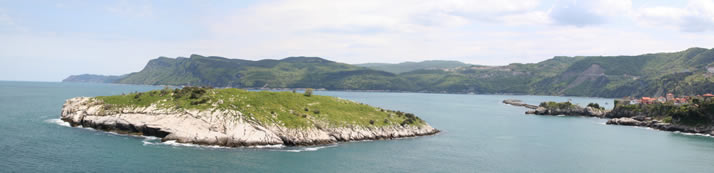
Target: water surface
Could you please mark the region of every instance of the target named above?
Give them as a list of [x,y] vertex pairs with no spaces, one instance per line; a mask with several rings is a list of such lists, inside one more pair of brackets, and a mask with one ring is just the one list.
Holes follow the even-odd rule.
[[714,171],[714,138],[673,133],[632,127],[604,125],[605,120],[596,118],[523,115],[526,109],[502,104],[503,99],[519,99],[531,104],[537,104],[542,101],[572,101],[582,105],[593,102],[611,106],[611,99],[575,97],[398,93],[362,92],[316,92],[316,94],[335,96],[385,108],[412,112],[444,132],[434,136],[382,141],[351,142],[319,147],[260,148],[224,148],[198,147],[161,143],[155,139],[119,135],[87,129],[66,127],[55,122],[65,99],[80,96],[112,95],[161,88],[154,86],[70,83],[26,82],[0,82],[0,172],[108,172],[112,171],[139,172],[306,172],[710,172]]

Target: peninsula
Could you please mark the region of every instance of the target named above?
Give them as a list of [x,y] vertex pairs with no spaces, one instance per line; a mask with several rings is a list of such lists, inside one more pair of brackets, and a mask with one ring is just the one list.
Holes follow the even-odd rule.
[[102,130],[137,135],[156,136],[165,141],[175,140],[175,142],[234,147],[264,145],[284,145],[288,146],[305,145],[319,145],[347,141],[389,139],[437,134],[439,130],[435,129],[414,114],[388,110],[334,97],[313,95],[310,89],[304,93],[263,91],[255,92],[232,88],[222,89],[191,87],[185,87],[181,89],[168,89],[109,96],[71,98],[66,101],[62,109],[61,119],[75,126],[82,126]]
[[503,101],[503,103],[515,106],[525,107],[531,109],[525,114],[548,115],[581,116],[586,116],[602,118],[608,118],[606,124],[611,125],[640,126],[666,131],[674,131],[707,135],[714,136],[714,95],[708,94],[676,98],[673,94],[669,93],[666,97],[653,98],[647,97],[642,97],[642,99],[633,99],[629,98],[621,99],[615,99],[613,110],[607,110],[594,103],[590,103],[584,108],[569,102],[543,102],[537,106],[524,103],[519,100],[508,99]]

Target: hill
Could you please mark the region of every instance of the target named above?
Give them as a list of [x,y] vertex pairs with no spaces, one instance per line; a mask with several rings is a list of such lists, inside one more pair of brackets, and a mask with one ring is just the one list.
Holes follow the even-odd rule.
[[83,74],[79,75],[72,75],[61,81],[64,82],[76,82],[95,83],[114,83],[121,79],[123,76],[102,75],[88,74]]
[[149,61],[143,70],[129,74],[117,83],[134,84],[163,85],[182,85],[251,88],[260,88],[264,87],[275,88],[323,88],[337,90],[366,89],[373,90],[407,90],[410,86],[408,82],[391,73],[335,62],[315,57],[291,57],[279,60],[263,60],[255,61],[236,59],[229,59],[221,57],[206,57],[198,55],[193,55],[188,58],[179,57],[175,59],[163,57]]
[[189,58],[168,58],[162,57],[150,61],[142,71],[124,76],[114,83],[161,85],[178,85],[253,88],[323,88],[333,90],[373,90],[451,93],[489,93],[556,95],[607,97],[640,96],[659,96],[669,92],[678,95],[692,95],[714,92],[714,78],[712,73],[714,64],[714,49],[692,48],[683,51],[670,53],[658,53],[630,56],[596,56],[556,57],[537,63],[522,64],[516,63],[503,66],[486,66],[472,65],[441,69],[420,69],[398,74],[335,62],[315,57],[292,57],[279,60],[264,60],[254,61],[193,55]]
[[384,71],[397,74],[418,70],[427,69],[447,69],[467,66],[471,65],[461,62],[457,61],[435,60],[428,60],[430,61],[412,62],[404,62],[396,64],[382,63],[375,63],[355,64],[356,66],[365,67],[376,70]]

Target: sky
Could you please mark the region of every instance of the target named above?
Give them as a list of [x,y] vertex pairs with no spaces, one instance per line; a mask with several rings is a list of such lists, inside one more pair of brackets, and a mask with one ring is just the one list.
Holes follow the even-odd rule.
[[119,75],[141,70],[148,61],[160,56],[175,57],[187,57],[193,54],[255,60],[264,59],[279,59],[291,56],[316,56],[339,62],[350,63],[382,62],[391,63],[428,60],[456,60],[474,64],[491,65],[505,65],[511,63],[534,63],[557,56],[608,56],[680,51],[692,47],[712,48],[714,44],[714,0],[442,0],[365,0],[353,1],[331,0],[281,0],[241,1],[165,0],[155,1],[133,0],[118,1],[104,0],[28,1],[0,0],[0,80],[33,81],[59,81],[70,75],[87,73],[111,75]]

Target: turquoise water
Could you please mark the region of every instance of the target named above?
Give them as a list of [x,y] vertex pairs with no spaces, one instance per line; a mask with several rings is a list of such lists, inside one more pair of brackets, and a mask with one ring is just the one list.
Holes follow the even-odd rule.
[[318,92],[315,94],[336,96],[386,108],[415,113],[443,132],[434,136],[394,140],[342,143],[330,146],[294,148],[241,148],[235,149],[172,145],[145,138],[119,135],[86,129],[66,127],[54,122],[59,116],[64,99],[80,96],[110,95],[155,89],[159,87],[130,85],[28,82],[0,82],[0,172],[219,172],[579,172],[714,172],[714,138],[658,131],[641,128],[604,125],[605,120],[593,118],[540,116],[524,115],[526,109],[502,104],[503,99],[515,98],[534,104],[543,101],[565,101],[569,99],[577,103],[597,102],[604,106],[610,99],[572,97],[395,93],[343,92]]

